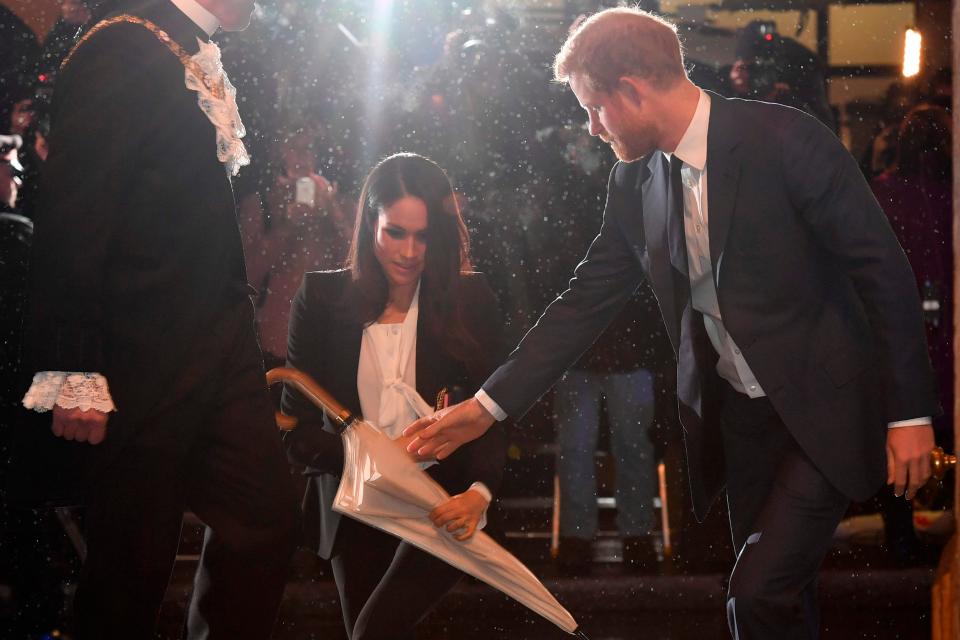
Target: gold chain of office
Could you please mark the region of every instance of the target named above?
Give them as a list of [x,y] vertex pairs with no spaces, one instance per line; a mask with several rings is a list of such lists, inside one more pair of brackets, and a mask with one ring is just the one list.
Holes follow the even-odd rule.
[[60,65],[61,71],[67,66],[76,52],[88,39],[101,30],[115,24],[124,22],[140,25],[150,31],[179,59],[183,66],[199,79],[210,93],[218,100],[224,99],[225,89],[222,77],[217,83],[212,82],[196,61],[176,42],[164,31],[151,21],[133,15],[123,14],[100,22],[90,29],[73,48]]

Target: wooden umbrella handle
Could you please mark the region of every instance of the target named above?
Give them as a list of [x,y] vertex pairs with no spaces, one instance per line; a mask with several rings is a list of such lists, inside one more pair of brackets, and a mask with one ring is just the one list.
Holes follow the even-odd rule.
[[[336,424],[339,432],[349,427],[356,420],[355,416],[335,399],[313,379],[307,374],[294,368],[286,367],[278,367],[267,371],[266,378],[268,387],[281,382],[291,385],[326,413]],[[288,431],[296,427],[298,421],[296,417],[287,415],[277,410],[276,421],[279,429]]]
[[942,480],[947,471],[951,468],[955,468],[957,463],[957,455],[946,454],[942,448],[938,446],[931,451],[932,476],[938,480]]

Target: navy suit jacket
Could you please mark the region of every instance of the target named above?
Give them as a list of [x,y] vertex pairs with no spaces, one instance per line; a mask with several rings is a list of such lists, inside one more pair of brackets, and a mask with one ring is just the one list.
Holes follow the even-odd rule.
[[[832,132],[810,116],[789,107],[711,95],[707,161],[710,254],[723,322],[790,432],[818,468],[843,493],[854,500],[870,497],[884,481],[886,422],[935,415],[940,411],[928,359],[918,293],[907,259],[855,162]],[[643,160],[617,164],[611,174],[602,228],[564,293],[555,300],[509,358],[484,384],[485,391],[511,416],[522,415],[592,343],[645,277],[654,289],[678,362],[678,397],[687,450],[694,511],[701,519],[723,486],[725,473],[720,436],[719,378],[715,368],[717,357],[704,332],[702,315],[690,307],[689,284],[672,263],[666,236],[669,181],[664,154],[655,152]]]

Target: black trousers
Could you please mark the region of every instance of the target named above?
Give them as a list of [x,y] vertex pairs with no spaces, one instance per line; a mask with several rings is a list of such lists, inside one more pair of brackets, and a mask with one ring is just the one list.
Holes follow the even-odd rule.
[[399,539],[345,516],[340,523],[330,559],[339,593],[345,626],[349,640],[413,640],[415,626],[462,577],[463,573],[444,562]]
[[766,398],[752,399],[725,385],[722,416],[723,446],[726,463],[728,503],[732,536],[738,559],[730,579],[727,607],[728,621],[732,637],[737,640],[804,640],[819,637],[819,618],[816,598],[817,574],[831,543],[833,534],[850,501],[833,487],[803,452]]
[[74,604],[77,636],[81,640],[150,639],[177,552],[183,512],[190,508],[207,526],[187,621],[190,639],[265,639],[270,637],[296,538],[297,501],[275,426],[250,312],[244,309],[214,328],[219,346],[204,348],[206,372],[198,384],[182,386],[146,419],[134,424],[124,420],[123,406],[108,424],[108,437],[119,437],[121,429],[135,429],[135,434],[109,459],[95,462],[87,507],[88,557],[83,567]]

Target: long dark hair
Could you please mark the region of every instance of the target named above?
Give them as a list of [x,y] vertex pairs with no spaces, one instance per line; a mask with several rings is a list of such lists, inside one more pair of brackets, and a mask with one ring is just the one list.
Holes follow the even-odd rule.
[[479,346],[464,324],[463,311],[467,301],[462,297],[461,274],[470,271],[469,236],[458,206],[451,182],[441,167],[425,157],[410,153],[399,153],[388,157],[377,164],[366,179],[360,196],[353,237],[346,264],[356,285],[351,303],[359,321],[364,324],[375,321],[385,310],[389,296],[389,283],[374,252],[375,233],[380,212],[408,195],[423,200],[427,210],[427,241],[424,269],[420,283],[419,322],[426,322],[428,329],[439,338],[447,352],[471,368],[481,356]]
[[921,104],[910,111],[899,126],[897,172],[904,176],[922,176],[941,181],[950,181],[952,174],[952,121],[948,112],[941,107],[929,104]]

